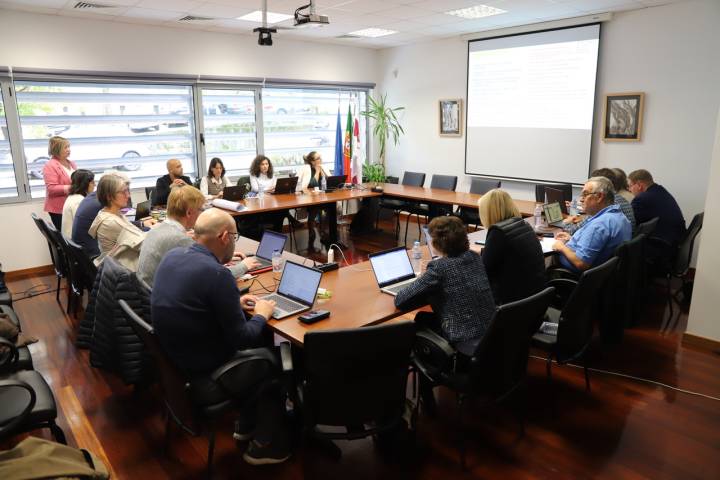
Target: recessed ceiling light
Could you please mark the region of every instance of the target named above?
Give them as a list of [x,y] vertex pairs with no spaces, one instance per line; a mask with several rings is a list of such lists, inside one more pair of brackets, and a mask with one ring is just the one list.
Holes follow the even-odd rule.
[[383,29],[377,28],[368,28],[348,33],[350,34],[347,35],[373,38],[385,36],[397,33],[397,31]]
[[444,12],[447,14],[452,15],[466,19],[476,19],[505,13],[508,11],[501,9],[485,5],[478,5],[471,7]]
[[[281,14],[282,13],[267,12],[267,24],[273,24],[277,23],[293,18],[293,15]],[[242,20],[259,23],[262,23],[262,11],[258,10],[237,18],[237,20]]]

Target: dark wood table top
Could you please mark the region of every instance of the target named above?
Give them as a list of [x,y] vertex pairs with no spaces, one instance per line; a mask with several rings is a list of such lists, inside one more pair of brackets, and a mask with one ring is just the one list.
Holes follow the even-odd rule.
[[[454,192],[446,190],[385,183],[380,184],[383,188],[385,195],[413,200],[423,201],[423,200],[441,204],[457,205],[472,208],[477,208],[477,202],[483,195],[464,192]],[[536,202],[527,200],[513,200],[523,216],[533,216],[536,205]],[[369,184],[365,184],[369,188],[373,185]]]

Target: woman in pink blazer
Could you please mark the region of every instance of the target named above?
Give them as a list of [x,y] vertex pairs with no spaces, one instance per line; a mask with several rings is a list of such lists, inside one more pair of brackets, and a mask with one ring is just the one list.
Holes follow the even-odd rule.
[[43,178],[46,185],[46,195],[44,209],[50,216],[53,223],[58,230],[61,230],[63,206],[70,190],[71,182],[71,175],[77,168],[75,163],[69,160],[70,152],[70,143],[67,139],[58,136],[54,136],[49,139],[48,153],[51,158],[45,165],[43,169]]

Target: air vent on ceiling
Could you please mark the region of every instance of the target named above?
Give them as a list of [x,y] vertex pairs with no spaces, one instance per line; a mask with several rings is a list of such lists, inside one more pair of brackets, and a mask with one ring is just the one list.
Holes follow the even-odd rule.
[[74,5],[73,9],[97,9],[116,8],[116,6],[112,5],[106,5],[97,3],[83,2],[78,2]]
[[187,16],[181,18],[177,21],[183,22],[194,21],[206,21],[213,20],[213,18],[207,17],[195,16],[191,15],[187,15]]

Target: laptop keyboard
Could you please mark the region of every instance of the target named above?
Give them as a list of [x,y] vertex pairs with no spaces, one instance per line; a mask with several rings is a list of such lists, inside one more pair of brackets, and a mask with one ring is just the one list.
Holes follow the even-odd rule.
[[385,287],[385,290],[391,293],[396,294],[401,290],[403,289],[412,283],[413,282],[402,282],[404,283],[397,284],[390,287]]
[[299,309],[305,308],[305,305],[299,303],[288,299],[277,294],[271,294],[263,298],[266,300],[272,300],[276,302],[276,308],[274,314],[280,313],[277,310],[281,310],[285,312],[289,312],[294,310]]

